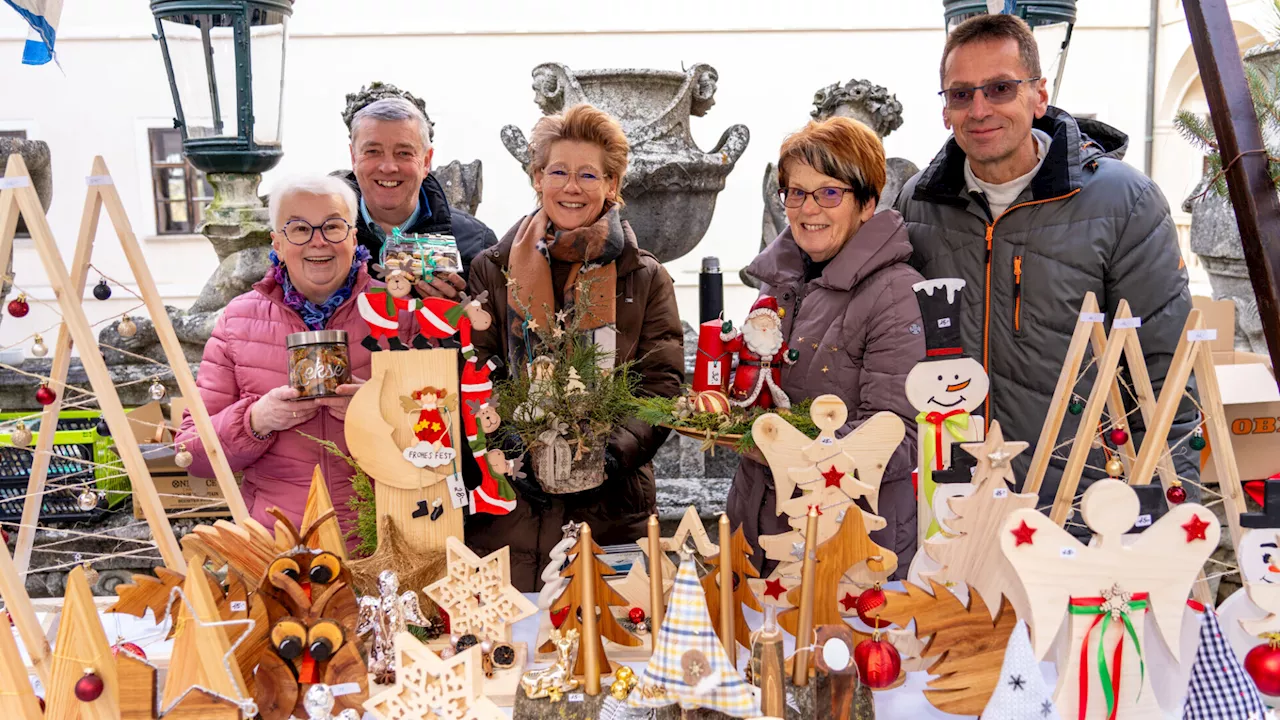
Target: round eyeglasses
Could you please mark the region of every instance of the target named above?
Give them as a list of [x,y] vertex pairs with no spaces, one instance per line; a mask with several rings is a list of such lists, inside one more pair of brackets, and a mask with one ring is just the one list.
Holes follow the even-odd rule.
[[834,187],[822,187],[810,192],[799,188],[791,187],[779,188],[779,196],[784,205],[789,208],[801,208],[807,197],[812,195],[818,206],[825,208],[834,208],[840,205],[845,193],[853,192],[852,188]]
[[558,189],[567,186],[571,178],[576,177],[578,186],[584,190],[589,191],[598,187],[602,179],[601,175],[591,171],[572,173],[562,168],[555,168],[545,172],[544,181],[550,188]]
[[344,242],[349,236],[353,226],[341,218],[329,218],[319,225],[315,226],[303,220],[293,220],[285,224],[282,230],[287,240],[290,244],[301,246],[309,243],[318,229],[322,238],[327,242],[335,244]]

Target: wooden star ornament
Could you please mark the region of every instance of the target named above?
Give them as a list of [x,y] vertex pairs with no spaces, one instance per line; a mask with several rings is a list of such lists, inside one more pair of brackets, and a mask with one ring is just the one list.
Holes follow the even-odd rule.
[[434,601],[448,614],[452,631],[461,634],[471,633],[494,642],[511,641],[511,625],[536,613],[538,607],[510,584],[509,548],[505,547],[482,558],[473,552],[457,537],[449,536],[446,545],[448,567],[444,577],[423,589],[424,593]]
[[397,672],[395,684],[367,700],[363,707],[378,720],[423,720],[427,718],[465,718],[479,694],[483,679],[478,646],[474,646],[447,659],[442,659],[409,633],[401,633],[396,636],[395,651]]

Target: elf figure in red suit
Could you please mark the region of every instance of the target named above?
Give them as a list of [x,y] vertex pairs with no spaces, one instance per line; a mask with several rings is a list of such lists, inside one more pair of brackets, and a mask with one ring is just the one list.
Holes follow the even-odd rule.
[[762,295],[753,305],[742,330],[737,332],[729,320],[722,325],[721,339],[726,343],[724,350],[738,354],[738,364],[729,393],[730,402],[737,407],[790,408],[790,400],[781,387],[781,368],[783,363],[791,365],[799,358],[798,351],[789,348],[783,337],[780,315],[776,298]]

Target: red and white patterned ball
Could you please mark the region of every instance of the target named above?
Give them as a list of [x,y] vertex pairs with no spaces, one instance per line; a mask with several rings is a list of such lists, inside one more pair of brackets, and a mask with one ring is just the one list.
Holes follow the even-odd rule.
[[698,412],[711,412],[724,414],[728,414],[731,408],[729,399],[724,393],[717,390],[706,390],[698,393],[694,400],[694,409]]

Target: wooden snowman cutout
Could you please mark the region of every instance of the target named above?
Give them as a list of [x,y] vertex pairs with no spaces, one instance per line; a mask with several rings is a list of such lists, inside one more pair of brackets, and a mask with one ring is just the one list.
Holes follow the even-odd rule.
[[918,540],[922,545],[926,537],[939,532],[938,513],[945,513],[947,498],[972,493],[971,478],[972,458],[958,451],[957,444],[964,442],[982,442],[984,434],[982,417],[971,414],[985,402],[989,387],[989,379],[980,363],[966,354],[962,348],[960,327],[961,291],[966,285],[962,279],[945,278],[925,281],[913,285],[923,318],[927,355],[909,373],[906,382],[906,396],[918,413],[917,467],[919,475]]
[[1128,545],[1122,540],[1139,515],[1139,502],[1131,487],[1118,480],[1100,480],[1087,489],[1082,500],[1082,518],[1095,534],[1095,543],[1086,547],[1042,513],[1027,508],[1014,511],[1001,534],[1001,548],[1028,592],[1035,657],[1043,659],[1057,635],[1064,613],[1069,619],[1066,650],[1058,662],[1058,685],[1053,699],[1063,718],[1101,719],[1111,717],[1133,720],[1163,717],[1151,681],[1148,643],[1154,640],[1144,636],[1146,614],[1150,612],[1166,649],[1177,662],[1181,653],[1179,640],[1185,603],[1198,572],[1217,545],[1221,529],[1215,516],[1204,507],[1193,503],[1176,506]]

